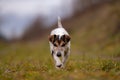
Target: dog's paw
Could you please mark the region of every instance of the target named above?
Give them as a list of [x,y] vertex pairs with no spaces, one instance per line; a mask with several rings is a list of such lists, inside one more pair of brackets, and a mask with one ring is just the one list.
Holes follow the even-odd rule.
[[63,64],[60,64],[55,66],[57,67],[55,68],[59,69],[63,69],[64,68]]

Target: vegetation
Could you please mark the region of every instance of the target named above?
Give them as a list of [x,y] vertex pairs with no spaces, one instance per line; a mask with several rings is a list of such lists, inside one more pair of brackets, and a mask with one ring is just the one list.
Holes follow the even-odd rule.
[[0,43],[0,80],[57,80],[108,80],[120,80],[120,30],[119,32],[120,26],[120,6],[119,8],[120,1],[118,0],[117,2],[105,4],[98,8],[87,12],[70,21],[69,20],[69,25],[65,23],[65,26],[72,26],[69,29],[72,39],[71,44],[72,42],[71,49],[71,54],[65,68],[61,70],[57,70],[54,66],[52,58],[50,54],[49,48],[49,44],[47,40],[47,37],[42,39],[38,41],[25,42],[15,43],[9,45],[4,43]]

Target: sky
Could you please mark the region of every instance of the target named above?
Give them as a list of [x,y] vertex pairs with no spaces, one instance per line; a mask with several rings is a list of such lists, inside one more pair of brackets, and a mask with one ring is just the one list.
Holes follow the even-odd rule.
[[42,17],[43,21],[43,25],[49,27],[50,27],[57,22],[57,16],[60,16],[63,20],[63,18],[67,18],[73,15],[74,11],[74,2],[78,0],[0,0],[0,18],[2,22],[0,22],[0,35],[4,36],[6,39],[10,40],[14,38],[20,38],[33,20],[37,17]]

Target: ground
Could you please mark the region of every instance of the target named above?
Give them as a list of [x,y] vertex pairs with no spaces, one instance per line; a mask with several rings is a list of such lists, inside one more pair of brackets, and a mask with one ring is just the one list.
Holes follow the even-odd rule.
[[47,41],[35,41],[37,42],[19,43],[15,43],[9,46],[5,47],[5,46],[0,48],[2,48],[0,56],[0,79],[3,80],[49,80],[72,80],[119,80],[120,78],[120,62],[111,57],[106,57],[98,56],[98,53],[92,55],[90,54],[78,52],[72,51],[65,68],[61,70],[57,70],[54,65],[53,62],[52,56],[50,55],[48,43]]

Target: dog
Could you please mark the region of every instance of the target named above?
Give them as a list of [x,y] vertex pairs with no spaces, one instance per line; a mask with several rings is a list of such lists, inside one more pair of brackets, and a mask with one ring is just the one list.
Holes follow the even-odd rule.
[[58,27],[51,31],[49,38],[50,50],[50,51],[55,63],[55,67],[58,69],[64,68],[64,66],[66,62],[66,59],[67,61],[69,54],[70,56],[70,42],[71,38],[68,33],[63,27],[61,23],[61,19],[62,18],[58,17]]

